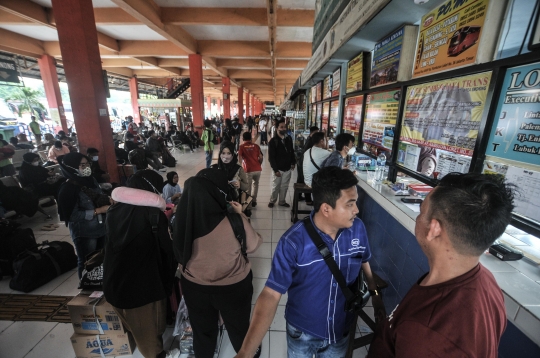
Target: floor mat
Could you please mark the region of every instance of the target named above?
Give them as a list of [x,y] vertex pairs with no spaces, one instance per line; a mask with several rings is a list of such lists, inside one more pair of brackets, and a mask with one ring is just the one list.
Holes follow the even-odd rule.
[[70,316],[67,307],[67,303],[73,299],[73,296],[58,296],[36,295],[6,294],[0,294],[0,320],[19,321],[43,321],[50,322],[71,323]]

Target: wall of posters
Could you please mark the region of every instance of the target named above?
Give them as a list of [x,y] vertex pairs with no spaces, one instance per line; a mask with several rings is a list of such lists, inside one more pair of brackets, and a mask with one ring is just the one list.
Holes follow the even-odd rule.
[[360,54],[348,62],[347,69],[347,74],[346,93],[354,92],[355,91],[359,91],[363,89],[363,70],[364,54],[360,52]]
[[351,97],[345,99],[344,115],[343,124],[343,132],[352,134],[356,139],[359,133],[361,121],[363,100],[363,95],[360,96]]
[[332,86],[331,97],[338,97],[340,92],[341,72],[341,68],[339,68],[333,73],[332,78]]
[[326,102],[322,104],[322,118],[321,116],[322,121],[320,129],[322,131],[327,132],[329,123],[329,116],[330,106],[330,102]]
[[309,119],[310,126],[316,125],[315,124],[317,120],[317,107],[316,105],[312,105],[311,108],[311,112],[310,110],[311,115]]
[[316,85],[312,87],[311,86],[310,92],[311,96],[310,97],[311,103],[313,103],[317,102],[317,90]]
[[323,84],[322,91],[323,89],[323,100],[331,97],[332,85],[331,74],[324,79]]
[[337,130],[339,118],[339,101],[332,101],[330,106],[329,125],[329,137],[332,138],[334,137]]
[[366,112],[362,136],[362,140],[364,145],[364,150],[376,155],[379,151],[391,152],[393,141],[395,125],[397,120],[400,96],[400,90],[395,90],[391,91],[372,93],[366,96]]
[[321,128],[322,112],[323,108],[322,103],[318,103],[320,104],[317,104],[317,111],[316,120],[316,124],[313,124]]
[[426,147],[443,150],[463,155],[472,156],[485,103],[492,72],[482,73],[408,87],[400,136],[400,140]]
[[507,70],[503,84],[502,91],[498,102],[495,120],[485,154],[535,165],[540,165],[540,63],[533,64],[511,68]]
[[[424,16],[421,21],[414,68],[413,77],[423,76],[473,64],[477,62],[477,55],[480,39],[484,34],[483,30],[489,0],[463,1],[449,0]],[[486,34],[486,36],[497,36],[498,34]],[[497,6],[503,7],[502,3]]]
[[379,86],[391,83],[397,82],[401,50],[403,41],[404,29],[400,28],[395,32],[391,34],[376,44],[374,48],[372,63],[370,82],[371,87]]
[[322,100],[322,82],[318,82],[316,86],[316,102],[318,102]]

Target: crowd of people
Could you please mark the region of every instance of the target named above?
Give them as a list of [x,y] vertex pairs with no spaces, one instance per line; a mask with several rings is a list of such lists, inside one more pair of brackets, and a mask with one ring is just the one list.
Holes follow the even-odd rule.
[[[419,279],[396,309],[388,316],[369,264],[372,255],[366,229],[358,214],[359,186],[355,173],[348,168],[347,156],[355,152],[355,137],[344,132],[335,137],[335,151],[328,151],[326,134],[313,126],[302,150],[296,151],[284,118],[255,117],[246,119],[246,127],[237,120],[226,119],[223,126],[206,119],[201,134],[179,132],[174,125],[167,132],[158,124],[142,128],[128,118],[123,132],[115,134],[117,160],[129,159],[138,167],[122,186],[105,186],[111,177],[99,167],[99,150],[88,147],[86,154],[78,152],[76,143],[60,132],[49,150],[47,159],[59,165],[63,176],[51,173],[37,153],[26,152],[19,173],[20,183],[37,197],[52,195],[57,201],[60,220],[68,227],[78,258],[78,274],[81,278],[86,256],[97,249],[104,249],[103,291],[145,358],[176,358],[180,352],[164,350],[162,336],[166,328],[167,298],[171,295],[176,275],[180,280],[193,334],[193,348],[197,358],[214,357],[218,335],[218,321],[221,317],[237,357],[260,357],[262,340],[274,318],[281,296],[288,293],[285,313],[288,357],[344,357],[353,333],[348,331],[355,302],[346,297],[341,281],[351,288],[362,271],[372,300],[378,326],[368,357],[393,357],[397,356],[496,357],[499,341],[506,325],[503,296],[493,277],[479,262],[480,255],[503,233],[511,218],[513,196],[511,187],[498,177],[476,174],[448,174],[423,202],[416,222],[415,235],[429,262],[430,271]],[[313,207],[311,214],[296,223],[283,234],[274,252],[270,274],[251,316],[253,289],[251,263],[247,255],[257,250],[263,240],[250,223],[251,210],[256,207],[262,167],[271,169],[271,196],[267,207],[289,207],[286,198],[293,171],[298,169],[298,182],[312,188],[304,200]],[[206,156],[206,167],[180,186],[178,171],[170,171],[162,178],[170,147],[179,142],[191,144],[191,150],[203,145]],[[23,138],[7,143],[2,139],[0,166],[15,145],[50,145],[51,140],[38,142],[34,144]],[[337,277],[330,267],[330,260],[337,264],[341,277]],[[211,165],[215,146],[219,148],[216,164]],[[0,184],[0,202],[6,188]],[[267,165],[261,147],[267,148]]]

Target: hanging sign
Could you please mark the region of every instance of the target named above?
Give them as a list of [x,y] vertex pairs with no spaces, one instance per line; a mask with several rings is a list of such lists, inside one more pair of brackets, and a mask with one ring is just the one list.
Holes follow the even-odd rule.
[[19,76],[16,63],[14,61],[8,60],[0,59],[0,82],[5,82],[18,84],[20,83]]

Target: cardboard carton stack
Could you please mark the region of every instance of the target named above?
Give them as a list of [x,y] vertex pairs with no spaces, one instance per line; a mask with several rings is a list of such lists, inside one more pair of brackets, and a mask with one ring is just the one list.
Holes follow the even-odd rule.
[[67,304],[75,333],[71,336],[71,341],[77,358],[101,358],[104,356],[114,356],[131,355],[135,349],[135,345],[133,339],[124,329],[119,317],[115,312],[113,308],[105,299],[102,292],[98,291],[93,292],[83,291]]

